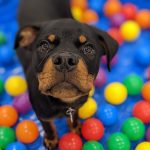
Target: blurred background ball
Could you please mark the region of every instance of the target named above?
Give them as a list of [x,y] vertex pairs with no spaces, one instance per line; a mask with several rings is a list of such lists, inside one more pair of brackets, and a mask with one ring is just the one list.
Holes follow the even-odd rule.
[[142,142],[140,143],[139,143],[135,149],[136,150],[149,150],[150,148],[150,142]]
[[27,150],[26,146],[22,143],[18,142],[14,142],[14,143],[9,144],[6,148],[5,150]]
[[89,141],[87,142],[83,145],[82,150],[104,150],[103,146],[101,146],[103,145],[96,141]]
[[150,127],[149,127],[146,132],[146,140],[150,142]]
[[149,81],[145,83],[142,89],[142,95],[144,99],[150,102],[150,81]]

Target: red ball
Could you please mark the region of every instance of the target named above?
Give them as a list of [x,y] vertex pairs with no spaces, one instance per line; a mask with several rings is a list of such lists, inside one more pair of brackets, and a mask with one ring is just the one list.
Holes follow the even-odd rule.
[[103,137],[104,133],[104,127],[100,120],[93,118],[89,118],[91,119],[88,119],[83,123],[81,131],[83,136],[86,140],[99,140]]
[[137,13],[137,9],[136,5],[135,5],[131,3],[127,3],[125,4],[124,4],[122,8],[122,12],[126,19],[135,19]]
[[82,140],[81,139],[77,134],[73,133],[69,133],[65,134],[60,140],[59,143],[59,149],[62,150],[81,150],[82,148]]
[[140,102],[136,103],[133,109],[133,116],[140,119],[143,123],[150,123],[150,103],[146,101],[138,101]]

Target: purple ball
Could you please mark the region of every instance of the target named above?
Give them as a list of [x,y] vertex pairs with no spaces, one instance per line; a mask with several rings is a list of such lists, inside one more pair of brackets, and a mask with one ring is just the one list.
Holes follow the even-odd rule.
[[95,87],[99,87],[103,86],[106,82],[106,75],[105,71],[101,68],[100,69],[94,83]]
[[[115,55],[111,62],[111,64],[113,67],[116,63],[117,65],[118,59],[118,55]],[[107,60],[106,56],[103,56],[101,59],[102,64],[107,64]]]
[[29,96],[28,93],[25,93],[21,95],[14,98],[13,102],[13,106],[15,107],[18,112],[18,113],[22,114],[26,114],[27,112],[31,110],[32,106],[31,108],[31,104],[29,100]]
[[111,22],[112,26],[117,27],[119,27],[125,20],[125,19],[124,15],[120,13],[121,14],[117,14],[115,15],[111,18]]
[[147,130],[146,135],[146,140],[150,142],[150,126]]

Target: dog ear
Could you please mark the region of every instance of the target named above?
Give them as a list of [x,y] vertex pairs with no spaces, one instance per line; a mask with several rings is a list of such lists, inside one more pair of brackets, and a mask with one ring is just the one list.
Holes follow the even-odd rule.
[[98,28],[92,26],[93,31],[96,33],[104,49],[104,55],[106,55],[107,59],[107,67],[110,72],[110,67],[111,61],[117,52],[118,50],[119,45],[118,45],[117,41],[112,38],[108,33],[99,29],[96,29]]
[[40,29],[40,27],[34,26],[27,26],[22,28],[19,30],[19,31],[16,36],[14,48],[16,49],[20,47],[23,48],[25,48],[31,45],[34,41],[35,40]]

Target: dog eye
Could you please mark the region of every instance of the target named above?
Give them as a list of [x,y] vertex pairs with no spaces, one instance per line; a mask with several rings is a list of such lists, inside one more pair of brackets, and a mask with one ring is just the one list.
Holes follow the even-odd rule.
[[91,45],[86,45],[83,49],[83,53],[86,55],[91,55],[95,54],[95,51]]
[[50,48],[50,43],[48,41],[44,40],[42,41],[41,41],[38,47],[38,50],[42,52],[44,51],[48,51]]

